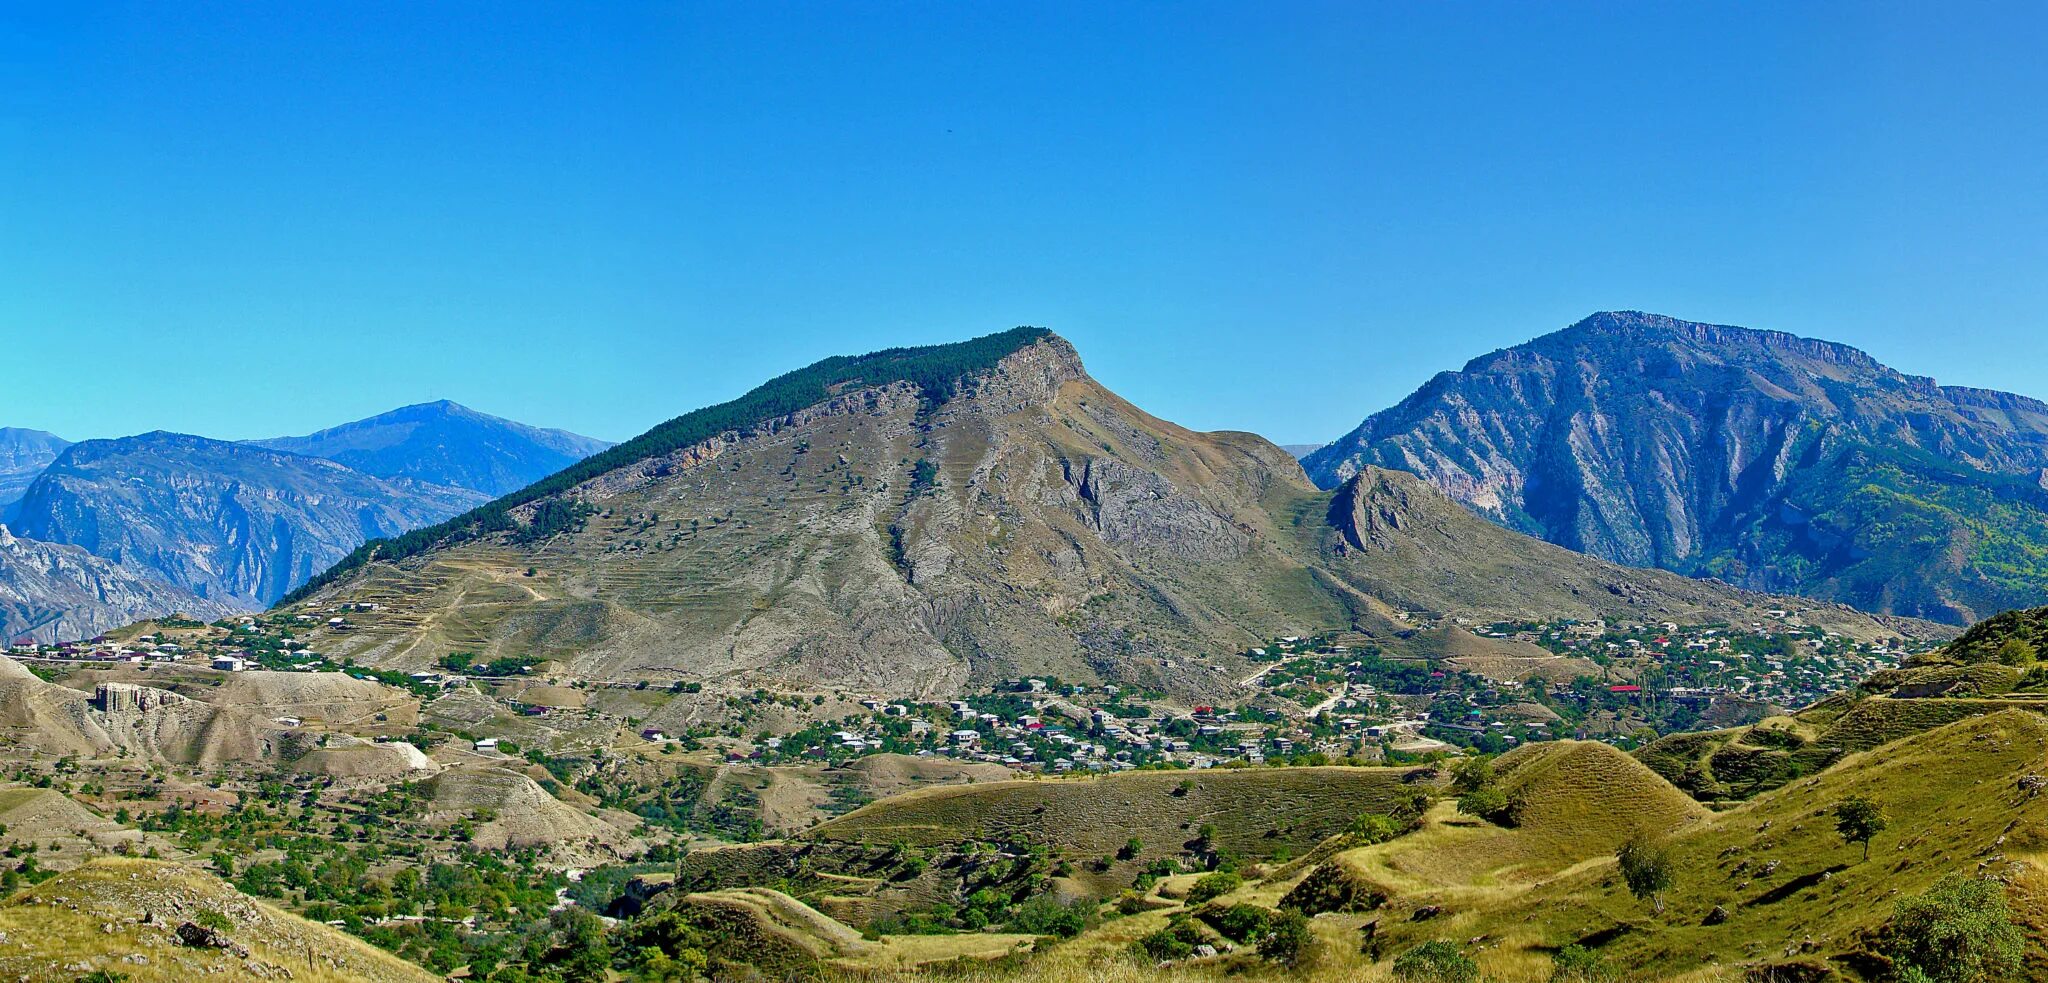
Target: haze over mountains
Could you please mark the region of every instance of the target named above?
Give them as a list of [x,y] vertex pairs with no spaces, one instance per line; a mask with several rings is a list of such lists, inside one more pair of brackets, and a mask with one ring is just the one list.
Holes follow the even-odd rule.
[[1719,578],[1748,587],[1836,600],[1869,610],[1960,622],[2048,600],[2048,404],[2024,396],[1951,386],[1895,371],[1850,346],[1770,332],[1621,311],[1597,314],[1562,331],[1475,359],[1458,371],[1441,373],[1414,394],[1303,461],[1318,484],[1332,488],[1370,466],[1406,470],[1500,524],[1613,561]]
[[[1369,467],[1332,492],[1318,492],[1288,453],[1250,433],[1195,433],[1145,414],[1088,377],[1073,346],[1044,330],[1021,329],[959,344],[829,360],[769,382],[739,400],[682,417],[545,482],[443,526],[368,548],[290,600],[308,605],[374,601],[383,612],[329,648],[368,664],[414,668],[455,652],[560,659],[586,679],[715,678],[722,687],[848,687],[866,692],[932,695],[1023,673],[1118,680],[1181,691],[1223,692],[1235,684],[1236,654],[1271,637],[1347,626],[1392,646],[1402,645],[1407,611],[1485,619],[1561,617],[1728,621],[1796,603],[1576,554],[1482,521],[1413,476]],[[1854,634],[1891,634],[1874,620],[1828,608],[1813,616]]]
[[569,433],[526,426],[443,401],[409,407],[303,437],[237,443],[163,432],[74,444],[33,430],[0,431],[0,490],[19,487],[6,511],[15,549],[0,556],[0,573],[13,593],[0,629],[10,634],[51,626],[54,612],[74,611],[65,627],[85,633],[174,610],[209,616],[264,607],[370,538],[393,535],[458,514],[504,489],[536,480],[608,444]]

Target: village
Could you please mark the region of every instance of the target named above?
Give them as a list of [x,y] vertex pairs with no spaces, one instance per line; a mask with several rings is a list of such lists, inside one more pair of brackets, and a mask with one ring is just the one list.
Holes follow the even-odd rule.
[[[702,726],[674,734],[629,718],[617,722],[645,741],[713,747],[730,761],[845,764],[871,754],[891,753],[1002,765],[1022,772],[1062,773],[1340,762],[1405,763],[1470,749],[1495,754],[1523,743],[1563,738],[1592,739],[1630,749],[1661,734],[1747,723],[1821,700],[1916,651],[1901,642],[1863,643],[1799,622],[1792,612],[1772,612],[1772,625],[1610,625],[1596,621],[1510,622],[1474,625],[1410,618],[1418,635],[1456,640],[1431,659],[1393,653],[1349,633],[1283,637],[1241,653],[1253,670],[1237,682],[1243,693],[1229,705],[1179,703],[1162,692],[1041,677],[1014,679],[980,694],[932,702],[860,698],[861,710],[776,735]],[[477,664],[458,654],[427,670],[401,672],[328,660],[308,640],[356,630],[352,616],[375,615],[377,604],[361,601],[280,621],[248,616],[208,625],[167,620],[138,635],[53,645],[17,638],[8,651],[27,665],[170,664],[234,673],[250,669],[345,673],[430,697],[476,684],[515,714],[594,716],[585,699],[590,687],[650,688],[648,684],[535,678],[558,667],[517,657]],[[701,684],[677,682],[649,693],[699,693]],[[763,690],[741,702],[777,699]]]

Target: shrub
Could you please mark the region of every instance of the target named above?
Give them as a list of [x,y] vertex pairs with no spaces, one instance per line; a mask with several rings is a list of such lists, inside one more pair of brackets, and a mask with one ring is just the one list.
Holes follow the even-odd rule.
[[1409,949],[1394,961],[1393,970],[1395,977],[1405,983],[1476,983],[1480,980],[1477,964],[1453,944],[1442,940],[1433,940]]
[[1312,949],[1314,936],[1307,917],[1298,911],[1284,911],[1270,919],[1268,928],[1257,944],[1257,953],[1264,959],[1291,967],[1300,964]]
[[1386,902],[1385,895],[1348,868],[1336,863],[1326,863],[1317,867],[1280,900],[1282,910],[1294,910],[1310,916],[1332,912],[1351,912],[1373,910]]
[[1884,949],[1899,969],[1901,979],[1917,983],[1972,983],[2013,978],[2019,968],[2023,941],[1999,882],[1952,874],[1919,896],[1900,900],[1884,933]]
[[1233,942],[1244,943],[1263,935],[1268,928],[1274,912],[1256,905],[1238,904],[1205,913],[1204,919],[1223,936]]
[[1165,928],[1141,938],[1133,943],[1133,948],[1142,955],[1154,961],[1167,961],[1186,958],[1192,954],[1195,946],[1202,943],[1201,930],[1186,918],[1172,920]]
[[1194,905],[1202,904],[1239,889],[1243,883],[1242,878],[1232,872],[1215,872],[1200,878],[1189,891],[1186,899],[1188,904]]
[[1553,956],[1551,982],[1556,983],[1607,983],[1618,978],[1618,973],[1604,963],[1597,952],[1578,944],[1567,944]]
[[1009,925],[1013,930],[1036,935],[1070,938],[1079,934],[1087,925],[1087,911],[1082,904],[1063,904],[1046,894],[1028,900],[1020,907]]

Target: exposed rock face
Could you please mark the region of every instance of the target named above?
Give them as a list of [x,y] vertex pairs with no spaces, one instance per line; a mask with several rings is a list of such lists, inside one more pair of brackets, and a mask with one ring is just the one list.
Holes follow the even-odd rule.
[[365,474],[388,479],[405,478],[436,485],[459,487],[495,496],[518,489],[608,447],[611,443],[560,430],[534,427],[482,413],[446,400],[407,407],[301,437],[284,437],[248,442],[265,448],[333,460]]
[[69,442],[46,432],[16,428],[0,427],[0,518],[4,518],[5,511],[20,499],[31,482],[68,446]]
[[[396,563],[374,561],[315,591],[305,604],[374,600],[382,609],[355,630],[321,642],[324,652],[411,669],[454,651],[560,659],[586,678],[706,681],[715,688],[816,691],[828,688],[929,698],[1024,673],[1110,679],[1199,694],[1235,692],[1240,651],[1280,635],[1353,627],[1397,647],[1406,643],[1397,610],[1493,617],[1572,616],[1693,621],[1741,617],[1782,602],[1664,573],[1628,570],[1487,524],[1412,477],[1381,472],[1341,494],[1318,493],[1289,454],[1251,434],[1196,434],[1145,414],[1092,381],[1065,340],[1043,335],[935,397],[912,382],[842,386],[818,403],[615,468],[509,513],[527,523],[550,501],[574,500],[594,510],[576,527],[533,540],[514,530],[444,544]],[[1844,630],[1865,635],[1889,631],[1867,618],[1829,610]]]
[[1319,485],[1333,488],[1372,466],[1409,471],[1495,522],[1617,562],[1717,577],[1757,589],[1803,593],[1878,610],[1957,622],[2048,597],[2048,566],[2029,559],[2048,547],[2048,496],[2040,485],[2048,460],[2048,404],[2016,395],[1953,387],[1898,373],[1852,347],[1775,332],[1695,323],[1641,313],[1603,313],[1536,341],[1475,359],[1459,371],[1440,374],[1413,395],[1303,462]]
[[0,642],[27,636],[44,643],[92,637],[101,632],[147,618],[176,613],[210,621],[233,612],[234,606],[204,599],[176,587],[151,580],[77,548],[21,539],[0,525]]
[[369,538],[392,535],[454,515],[484,500],[479,493],[403,479],[386,481],[330,461],[193,436],[158,432],[115,440],[93,440],[71,446],[33,483],[19,508],[18,531],[32,538],[75,545],[97,555],[152,574],[210,600],[246,609],[263,607]]

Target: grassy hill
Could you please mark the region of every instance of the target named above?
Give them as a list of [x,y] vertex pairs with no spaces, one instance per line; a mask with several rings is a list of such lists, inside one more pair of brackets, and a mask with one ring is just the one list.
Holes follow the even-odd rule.
[[[1759,796],[1740,807],[1671,832],[1666,841],[1676,872],[1661,915],[1628,894],[1608,852],[1590,854],[1582,865],[1522,890],[1467,904],[1454,904],[1442,921],[1414,922],[1401,917],[1430,896],[1405,897],[1379,919],[1390,952],[1432,938],[1489,940],[1481,961],[1506,968],[1538,965],[1541,956],[1568,943],[1595,944],[1612,963],[1657,976],[1711,964],[1761,964],[1801,959],[1853,974],[1869,950],[1868,937],[1901,894],[1919,893],[1950,872],[1999,874],[2024,919],[2037,926],[2048,913],[2048,883],[2040,868],[2048,842],[2048,801],[2032,797],[2019,785],[2048,753],[2048,723],[2033,713],[2005,711],[1956,723],[1850,758],[1821,774]],[[1867,862],[1838,836],[1826,811],[1850,794],[1870,796],[1891,816],[1892,831],[1879,837]],[[2048,969],[2037,946],[2030,956],[2033,974]]]
[[[226,981],[294,980],[303,983],[432,983],[439,978],[343,933],[248,898],[211,875],[179,865],[141,860],[101,859],[23,891],[0,904],[0,929],[8,943],[0,947],[0,978],[42,981],[74,980],[100,970],[135,983],[185,983],[198,978]],[[194,920],[225,925],[219,932],[247,955],[224,948],[173,945],[172,938],[181,923]]]

